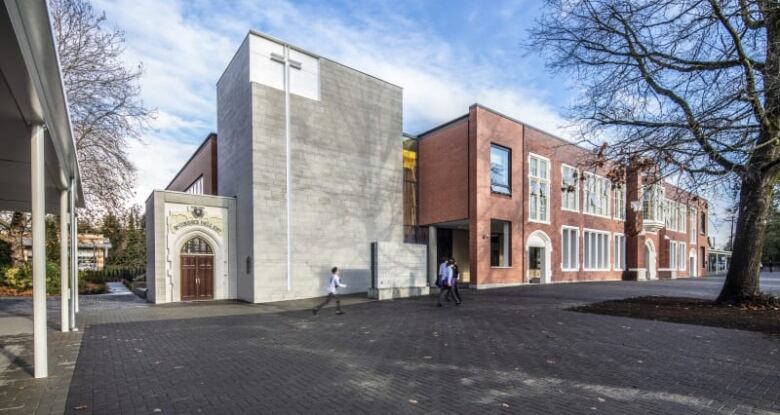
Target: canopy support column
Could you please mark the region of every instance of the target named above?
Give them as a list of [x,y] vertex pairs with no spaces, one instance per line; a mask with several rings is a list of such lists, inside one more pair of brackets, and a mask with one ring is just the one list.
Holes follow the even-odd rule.
[[68,278],[69,274],[69,242],[68,233],[70,224],[69,221],[69,190],[62,190],[60,193],[60,260],[61,294],[61,331],[65,332],[69,331],[69,282]]
[[70,315],[70,327],[72,331],[77,331],[76,322],[77,301],[78,285],[78,267],[77,220],[75,205],[75,180],[71,178],[70,207],[70,250],[70,301],[69,307]]
[[33,294],[34,352],[34,378],[43,378],[48,377],[47,317],[45,229],[45,208],[44,127],[39,124],[31,126],[31,182],[32,204],[32,250]]

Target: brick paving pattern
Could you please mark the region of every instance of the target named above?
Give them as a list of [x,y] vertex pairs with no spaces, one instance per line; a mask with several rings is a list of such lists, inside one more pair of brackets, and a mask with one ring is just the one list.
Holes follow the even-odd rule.
[[[780,339],[752,332],[570,312],[567,307],[604,300],[644,295],[715,296],[723,279],[692,280],[566,284],[510,288],[483,291],[463,290],[464,305],[436,309],[434,297],[378,302],[350,299],[344,316],[335,316],[331,307],[315,318],[307,308],[316,300],[265,305],[218,303],[189,305],[149,306],[134,302],[107,304],[100,302],[83,308],[82,321],[86,326],[64,409],[73,414],[192,413],[539,413],[763,414],[780,413]],[[764,290],[780,292],[780,274],[764,277]],[[0,398],[8,387],[0,384]]]

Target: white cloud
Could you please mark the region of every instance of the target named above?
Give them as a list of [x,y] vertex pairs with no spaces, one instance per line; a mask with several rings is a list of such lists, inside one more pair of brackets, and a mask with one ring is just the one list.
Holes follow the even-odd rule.
[[136,140],[130,144],[129,155],[137,167],[135,196],[132,202],[143,205],[153,189],[164,189],[171,180],[196,149],[199,143],[182,142],[170,137],[146,136],[142,142]]
[[[257,29],[326,57],[404,87],[404,127],[412,134],[467,113],[469,105],[478,102],[550,132],[568,136],[562,126],[564,121],[544,99],[545,93],[516,80],[529,78],[538,68],[523,67],[522,61],[513,62],[498,48],[485,47],[476,49],[454,43],[406,16],[389,11],[377,17],[362,15],[357,11],[347,16],[327,7],[310,8],[282,0],[232,2],[219,5],[203,2],[137,0],[125,1],[95,0],[96,9],[106,11],[108,20],[127,32],[127,62],[133,64],[143,62],[145,69],[142,87],[144,101],[160,110],[160,117],[145,138],[146,149],[135,145],[130,153],[138,166],[138,201],[143,202],[153,186],[162,187],[170,180],[208,132],[216,129],[215,83],[249,29]],[[522,2],[506,2],[506,13],[513,13]]]

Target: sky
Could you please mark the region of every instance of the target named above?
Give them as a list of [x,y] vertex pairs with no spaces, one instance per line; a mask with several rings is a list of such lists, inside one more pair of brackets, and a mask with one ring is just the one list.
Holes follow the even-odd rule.
[[[541,11],[542,0],[443,1],[401,0],[335,0],[331,1],[245,0],[91,0],[97,12],[106,14],[108,28],[124,30],[126,39],[124,59],[132,67],[142,64],[144,72],[141,82],[142,98],[146,105],[157,110],[157,117],[131,147],[130,156],[138,170],[135,203],[143,204],[152,190],[164,188],[208,134],[216,131],[216,82],[250,29],[260,31],[403,87],[405,132],[415,134],[466,113],[470,105],[477,102],[542,129],[565,137],[569,136],[568,122],[561,114],[575,98],[576,85],[564,74],[555,74],[545,69],[543,58],[522,48],[527,32]],[[720,240],[728,238],[728,225],[714,223]]]

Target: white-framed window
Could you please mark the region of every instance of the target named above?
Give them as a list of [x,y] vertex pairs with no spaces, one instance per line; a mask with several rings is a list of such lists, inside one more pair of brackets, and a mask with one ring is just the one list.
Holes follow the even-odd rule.
[[625,262],[626,242],[625,235],[621,234],[614,234],[614,270],[625,270]]
[[652,186],[647,186],[643,188],[642,201],[643,220],[660,222],[664,222],[665,218],[665,208],[664,189],[660,186],[654,185]]
[[508,148],[494,144],[491,144],[490,162],[491,178],[491,191],[502,194],[511,195],[511,150]]
[[203,185],[203,176],[199,176],[185,191],[187,193],[199,195],[202,195],[204,190]]
[[578,211],[579,187],[579,177],[578,170],[571,166],[563,164],[562,167],[562,198],[561,205],[563,210],[574,211]]
[[689,241],[692,245],[697,243],[696,237],[697,239],[697,212],[696,208],[691,207],[689,210],[689,227],[690,225],[689,234]]
[[622,187],[616,187],[614,190],[614,218],[620,220],[625,220],[626,214],[625,189]]
[[584,246],[584,268],[586,271],[601,270],[609,270],[610,233],[606,232],[591,230],[584,230],[583,234]]
[[686,270],[686,263],[687,265],[686,257],[687,253],[686,248],[686,244],[683,242],[678,242],[678,259],[677,263],[678,269],[682,271]]
[[685,233],[686,229],[687,213],[686,215],[687,207],[680,203],[667,199],[665,202],[665,224],[668,230]]
[[579,229],[577,228],[564,226],[562,229],[562,245],[561,249],[562,255],[562,262],[561,267],[563,271],[575,271],[579,269]]
[[675,269],[677,268],[677,264],[676,264],[678,256],[677,251],[677,242],[675,241],[670,241],[669,244],[669,269]]
[[550,163],[549,159],[533,154],[529,154],[529,221],[549,223],[549,213]]
[[584,212],[593,215],[607,217],[609,216],[609,196],[610,184],[608,179],[591,173],[584,173],[586,178],[584,202]]

